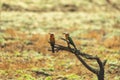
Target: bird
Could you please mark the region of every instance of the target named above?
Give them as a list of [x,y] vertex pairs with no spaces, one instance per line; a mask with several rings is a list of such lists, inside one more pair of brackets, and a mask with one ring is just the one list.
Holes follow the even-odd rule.
[[77,49],[73,41],[68,32],[66,32],[62,34],[66,35],[65,36],[65,38],[67,42],[68,48],[70,48],[70,43],[75,49],[76,51]]
[[54,49],[55,45],[55,38],[54,33],[49,33],[50,35],[50,39],[49,37],[50,42],[51,50],[52,48],[52,53],[56,52],[55,51]]

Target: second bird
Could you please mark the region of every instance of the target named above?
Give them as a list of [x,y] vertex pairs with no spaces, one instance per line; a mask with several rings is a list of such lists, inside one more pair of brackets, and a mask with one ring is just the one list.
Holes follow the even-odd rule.
[[72,39],[69,34],[70,33],[65,32],[67,33],[63,33],[65,34],[65,37],[67,41],[68,46],[70,49],[70,43],[77,51],[77,49]]
[[49,38],[50,42],[50,43],[52,50],[53,54],[55,51],[54,49],[55,45],[55,38],[54,33],[50,33],[50,40]]

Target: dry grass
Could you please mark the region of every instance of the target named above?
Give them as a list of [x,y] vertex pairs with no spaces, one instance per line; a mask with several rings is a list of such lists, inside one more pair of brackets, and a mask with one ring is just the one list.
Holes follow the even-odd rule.
[[[94,75],[89,71],[76,59],[74,55],[68,52],[64,51],[57,52],[54,54],[47,50],[50,48],[50,47],[48,43],[49,39],[49,35],[47,34],[43,35],[39,34],[34,34],[30,36],[29,37],[26,33],[25,36],[21,37],[21,33],[23,36],[24,34],[17,31],[9,28],[2,32],[7,35],[3,36],[5,39],[5,40],[4,44],[1,44],[0,51],[4,53],[1,53],[2,56],[1,57],[0,69],[5,70],[14,70],[12,71],[21,70],[30,70],[33,68],[45,69],[49,68],[53,69],[53,71],[49,73],[53,75],[53,79],[59,78],[54,76],[58,75],[71,75],[71,73],[73,73],[79,76],[84,75],[85,79],[89,79],[94,77]],[[120,37],[118,36],[116,36],[109,39],[106,39],[103,43],[104,46],[109,48],[112,49],[116,48],[119,49],[120,44],[119,46]],[[88,33],[85,37],[89,39],[93,38],[97,40],[98,41],[100,41],[101,37],[102,36],[106,33],[102,30],[98,31],[92,31]],[[57,39],[57,44],[62,44],[66,46],[67,46],[66,43]],[[80,44],[79,40],[75,39],[74,40],[78,47]],[[37,56],[33,56],[36,54],[37,51],[37,55],[39,56],[38,54],[40,54],[44,57],[38,58],[40,57],[36,58]],[[90,53],[94,51],[88,48],[86,51],[86,52]],[[33,73],[29,75],[33,75],[36,78],[38,78],[38,74],[37,76],[36,73]],[[99,53],[99,49],[97,53],[97,55]],[[96,53],[92,53],[93,55],[96,54]],[[10,72],[8,71],[8,73],[12,73]],[[16,77],[20,77],[20,74],[19,76]],[[119,58],[120,57],[116,58],[119,59]],[[92,64],[89,62],[88,62],[88,63]],[[53,61],[56,60],[58,61]],[[7,75],[10,76],[12,75]],[[27,73],[26,71],[25,73]],[[108,74],[110,74],[109,72]],[[113,77],[115,77],[114,75]]]
[[111,48],[114,49],[120,49],[120,36],[112,36],[114,37],[104,40],[104,42],[103,43],[105,47]]
[[[83,52],[94,55],[98,55],[102,60],[109,59],[105,67],[105,79],[108,80],[114,79],[115,80],[120,80],[120,68],[119,70],[120,58],[120,27],[119,25],[120,21],[119,10],[118,10],[109,4],[104,0],[98,1],[93,0],[91,3],[90,0],[83,1],[73,0],[62,0],[58,1],[52,0],[35,0],[37,1],[31,0],[26,0],[22,1],[16,0],[2,0],[0,6],[1,15],[0,16],[0,79],[5,80],[11,79],[20,80],[37,80],[35,79],[42,80],[96,80],[96,76],[86,69],[77,59],[74,55],[68,52],[64,51],[59,51],[54,54],[49,50],[50,46],[48,42],[49,38],[48,32],[55,32],[56,44],[60,44],[66,46],[68,45],[63,41],[59,38],[64,37],[62,33],[65,32],[69,32],[75,43],[78,49],[79,49]],[[119,7],[119,0],[110,1]],[[87,61],[90,65],[94,66],[98,66],[95,62]]]

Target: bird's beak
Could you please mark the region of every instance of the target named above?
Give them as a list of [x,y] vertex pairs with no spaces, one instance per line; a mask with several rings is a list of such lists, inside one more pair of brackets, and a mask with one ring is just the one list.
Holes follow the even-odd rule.
[[66,33],[61,33],[64,35]]
[[55,34],[53,32],[49,32],[49,34]]
[[63,34],[70,34],[67,32],[63,32]]
[[63,32],[63,34],[66,34],[66,32]]

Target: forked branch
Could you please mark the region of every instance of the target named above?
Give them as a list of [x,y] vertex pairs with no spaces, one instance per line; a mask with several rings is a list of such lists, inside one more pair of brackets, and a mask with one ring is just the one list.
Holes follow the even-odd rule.
[[[62,50],[67,51],[74,54],[77,58],[87,69],[95,74],[96,74],[96,75],[98,79],[99,80],[104,80],[104,67],[107,61],[108,60],[104,60],[103,63],[98,56],[88,55],[90,54],[83,53],[79,50],[77,50],[73,48],[69,48],[62,45],[56,44],[55,45],[56,51],[58,51]],[[87,63],[83,58],[91,60],[93,60],[97,61],[98,67],[99,68],[93,68],[91,65],[87,64]],[[67,40],[63,38],[60,38],[63,40],[67,42]]]

